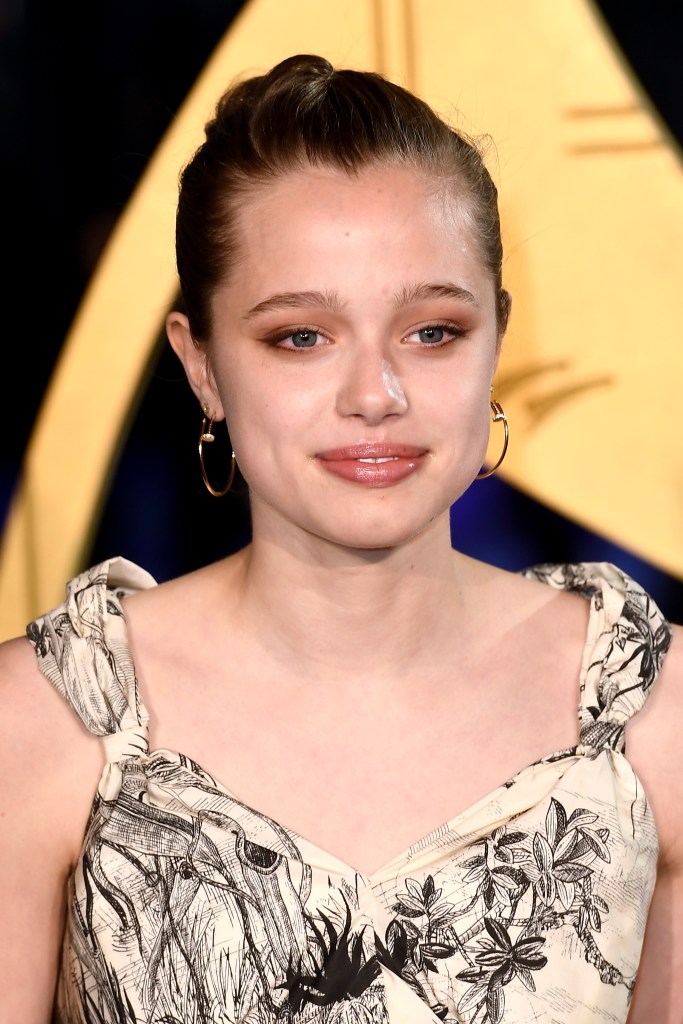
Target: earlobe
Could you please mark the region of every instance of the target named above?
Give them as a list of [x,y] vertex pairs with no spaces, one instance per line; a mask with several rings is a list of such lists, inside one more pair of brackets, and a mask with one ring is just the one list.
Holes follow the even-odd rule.
[[192,334],[187,316],[179,311],[171,311],[166,318],[166,334],[170,344],[182,364],[189,383],[202,408],[207,407],[213,419],[217,421],[224,418],[222,405],[217,391],[213,374],[209,363],[206,345],[196,342]]

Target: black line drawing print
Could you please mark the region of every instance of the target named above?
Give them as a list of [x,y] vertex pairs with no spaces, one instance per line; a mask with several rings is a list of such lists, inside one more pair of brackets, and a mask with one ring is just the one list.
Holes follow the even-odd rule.
[[[92,732],[119,740],[125,753],[109,764],[93,805],[79,863],[69,885],[68,924],[56,1019],[69,1024],[391,1024],[391,999],[418,1000],[427,1019],[453,1024],[513,1024],[523,1013],[542,1022],[547,985],[561,987],[566,963],[579,964],[597,987],[595,1020],[625,1021],[657,857],[656,830],[640,787],[622,792],[608,764],[622,753],[625,722],[641,707],[655,681],[670,640],[670,630],[656,606],[634,582],[609,565],[536,566],[526,574],[590,599],[593,643],[581,682],[579,744],[524,768],[482,801],[411,847],[373,877],[346,870],[319,848],[236,798],[192,759],[173,751],[146,752],[146,712],[127,645],[121,599],[127,590],[110,585],[106,563],[85,574],[71,588],[67,606],[31,624],[27,631],[43,670]],[[564,1022],[571,1024],[574,994],[563,989]],[[531,797],[530,780],[548,778],[542,798]]]

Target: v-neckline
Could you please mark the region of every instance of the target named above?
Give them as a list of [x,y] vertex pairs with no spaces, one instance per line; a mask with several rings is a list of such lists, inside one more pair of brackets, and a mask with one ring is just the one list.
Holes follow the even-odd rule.
[[[144,756],[144,760],[151,760],[156,756],[167,754],[181,762],[195,766],[203,776],[211,780],[216,788],[247,812],[267,821],[286,834],[294,841],[299,841],[333,864],[341,874],[359,877],[368,884],[379,878],[395,865],[411,859],[414,851],[429,848],[439,836],[455,830],[459,824],[496,799],[498,795],[510,790],[519,783],[526,773],[538,770],[539,766],[557,764],[571,757],[577,757],[579,719],[577,719],[577,744],[554,751],[522,767],[506,780],[463,809],[422,836],[369,873],[361,870],[299,832],[244,801],[195,759],[166,747],[156,748]],[[589,571],[585,586],[574,588],[576,592],[590,603],[584,642],[584,656],[579,675],[579,693],[584,687],[590,658],[586,656],[591,643],[595,641],[598,628],[597,611],[592,599],[594,591],[590,588],[592,576]],[[569,588],[558,585],[552,578],[551,573],[558,568],[571,568],[578,563],[546,563],[542,565],[520,570],[519,574],[530,576],[540,567],[547,571],[539,580],[559,592]],[[139,710],[149,717],[143,700],[139,698]],[[593,563],[579,563],[584,569]]]
[[326,869],[336,870],[342,875],[357,877],[370,886],[375,883],[395,865],[403,864],[412,858],[414,852],[428,850],[439,836],[454,832],[460,824],[497,799],[501,795],[519,784],[527,773],[538,771],[541,766],[549,766],[556,778],[561,778],[565,771],[551,767],[571,759],[574,764],[582,755],[577,754],[577,746],[571,746],[553,752],[523,767],[505,781],[422,836],[370,872],[364,871],[331,852],[321,845],[243,800],[207,770],[195,759],[166,747],[156,748],[140,758],[141,762],[153,761],[155,757],[166,755],[181,764],[201,781],[210,780],[216,790],[250,814],[273,825],[276,829],[287,834],[295,844],[301,843],[320,855],[326,861]]

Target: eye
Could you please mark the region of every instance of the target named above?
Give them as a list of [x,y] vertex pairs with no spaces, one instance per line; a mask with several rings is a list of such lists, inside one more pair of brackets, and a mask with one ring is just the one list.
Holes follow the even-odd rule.
[[439,347],[447,344],[461,336],[465,333],[463,329],[453,324],[447,323],[441,323],[439,324],[429,324],[410,333],[404,339],[404,343],[427,347]]
[[328,338],[317,330],[307,327],[302,327],[282,332],[270,337],[266,340],[273,346],[291,351],[303,351],[309,349],[317,348],[330,343]]
[[416,332],[420,340],[425,343],[432,344],[438,344],[443,340],[445,333],[444,329],[440,327],[428,327]]
[[318,340],[318,333],[314,331],[301,330],[295,332],[290,336],[289,340],[291,340],[292,346],[296,348],[307,348],[314,347]]

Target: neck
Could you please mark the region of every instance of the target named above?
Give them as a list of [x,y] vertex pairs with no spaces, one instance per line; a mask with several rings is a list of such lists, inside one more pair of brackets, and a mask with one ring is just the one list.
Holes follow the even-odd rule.
[[265,659],[292,666],[299,674],[320,680],[378,678],[382,676],[393,679],[416,664],[437,663],[446,646],[451,650],[459,623],[464,636],[464,579],[471,571],[471,561],[451,549],[448,515],[436,520],[416,538],[396,548],[370,552],[345,548],[304,535],[277,542],[259,537],[240,556],[240,575],[235,606],[242,628],[261,639]]

